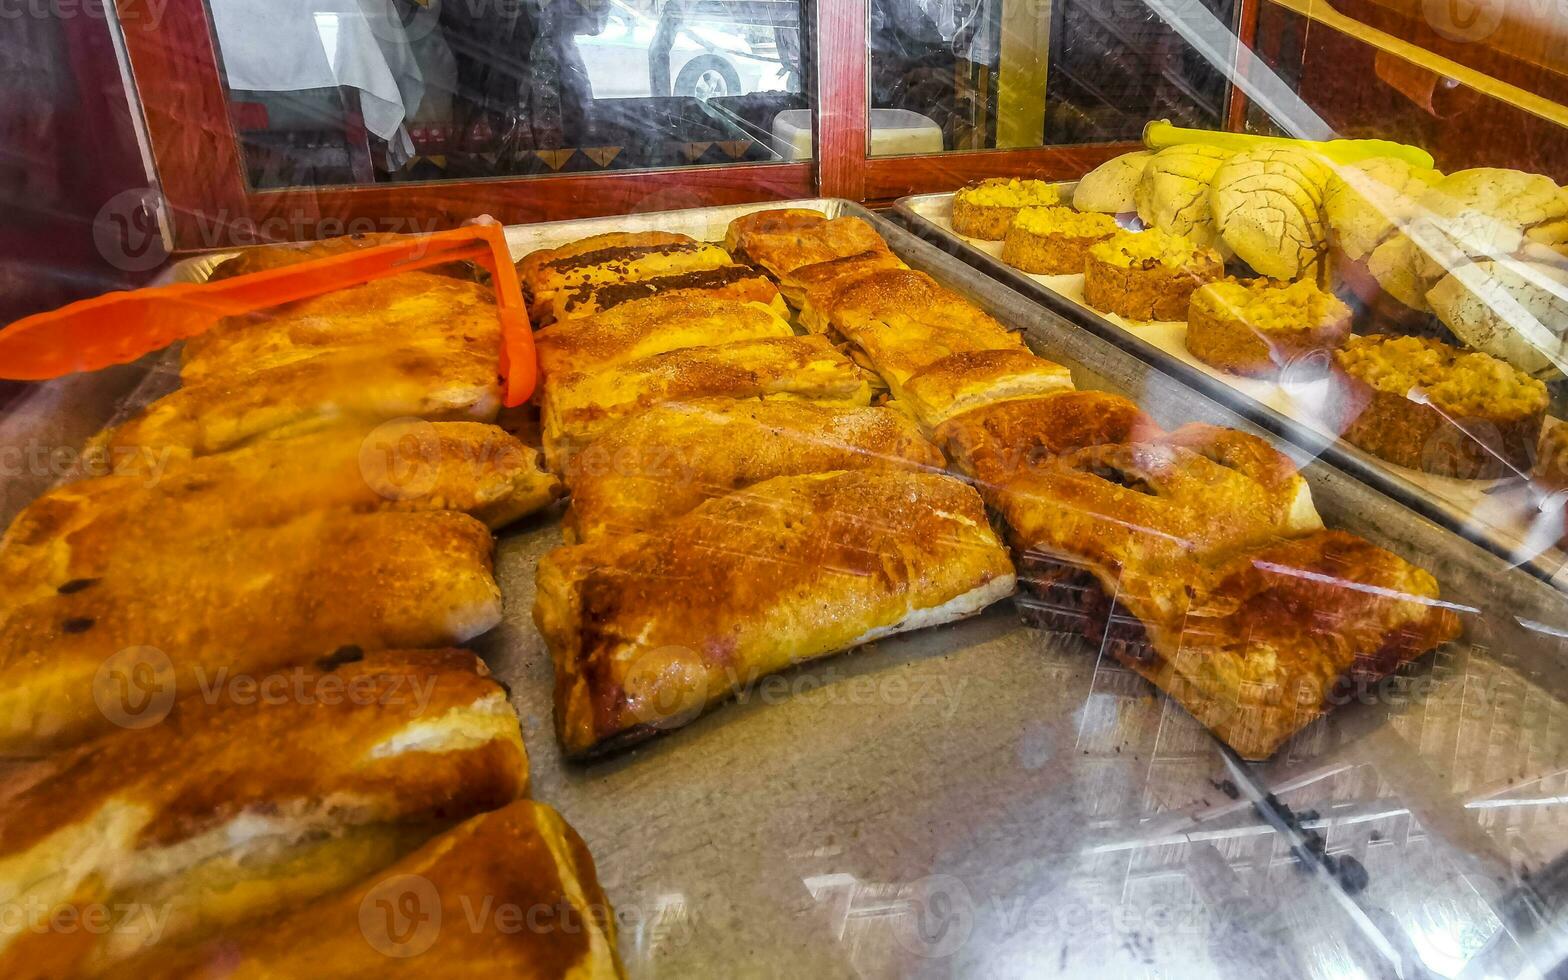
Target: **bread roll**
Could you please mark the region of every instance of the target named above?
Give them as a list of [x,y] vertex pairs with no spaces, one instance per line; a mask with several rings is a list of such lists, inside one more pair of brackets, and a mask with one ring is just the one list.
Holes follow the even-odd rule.
[[1211,180],[1229,155],[1229,151],[1203,145],[1187,144],[1168,148],[1152,155],[1148,160],[1135,192],[1135,205],[1140,220],[1147,226],[1188,238],[1199,246],[1219,246],[1221,242],[1211,208]]
[[1426,296],[1437,316],[1455,335],[1474,348],[1504,360],[1516,368],[1538,377],[1551,378],[1568,366],[1568,350],[1564,350],[1564,334],[1568,329],[1568,269],[1557,266],[1502,260],[1488,260],[1461,267],[1445,276]]
[[1136,192],[1147,164],[1154,154],[1146,150],[1138,150],[1118,156],[1102,164],[1084,176],[1078,183],[1073,194],[1072,205],[1075,210],[1116,214],[1136,211]]
[[1267,148],[1238,153],[1226,161],[1212,177],[1212,205],[1214,220],[1225,245],[1261,275],[1284,280],[1307,279],[1326,284],[1327,222],[1322,205],[1333,171],[1306,152],[1289,148]]

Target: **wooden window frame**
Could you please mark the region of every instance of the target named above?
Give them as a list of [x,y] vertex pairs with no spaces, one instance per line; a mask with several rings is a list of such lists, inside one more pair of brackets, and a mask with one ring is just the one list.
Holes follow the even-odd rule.
[[672,168],[619,173],[515,177],[255,190],[248,186],[204,0],[119,0],[119,16],[177,251],[318,237],[359,227],[389,230],[436,230],[485,212],[508,224],[672,208],[824,196],[879,203],[910,194],[949,190],[979,176],[1024,175],[1067,180],[1132,147],[1124,143],[955,152],[907,157],[869,157],[867,144],[869,83],[869,0],[806,0],[818,96],[814,119],[816,158],[809,162]]

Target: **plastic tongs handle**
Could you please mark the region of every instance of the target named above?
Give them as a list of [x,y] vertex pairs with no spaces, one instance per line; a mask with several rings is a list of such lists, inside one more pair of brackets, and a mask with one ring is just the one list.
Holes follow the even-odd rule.
[[0,379],[43,380],[129,362],[178,340],[203,333],[221,319],[296,301],[384,277],[463,260],[478,261],[491,273],[502,334],[500,373],[506,379],[505,403],[510,406],[524,403],[534,390],[536,368],[531,331],[516,275],[500,226],[469,226],[214,282],[173,285],[110,293],[20,320],[0,331]]

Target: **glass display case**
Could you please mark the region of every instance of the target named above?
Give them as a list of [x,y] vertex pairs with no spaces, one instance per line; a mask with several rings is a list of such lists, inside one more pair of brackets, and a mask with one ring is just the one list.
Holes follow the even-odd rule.
[[1568,403],[1568,9],[1498,0],[295,0],[122,0],[0,9],[0,188],[0,579],[0,975],[529,976],[1555,976],[1568,960]]

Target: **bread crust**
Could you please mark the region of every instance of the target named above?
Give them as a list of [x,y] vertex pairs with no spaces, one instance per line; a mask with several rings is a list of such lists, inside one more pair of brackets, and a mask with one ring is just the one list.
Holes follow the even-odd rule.
[[1150,259],[1128,265],[1117,265],[1090,252],[1086,262],[1084,290],[1085,300],[1092,308],[1136,321],[1179,321],[1187,316],[1191,295],[1198,287],[1223,276],[1223,263],[1212,250],[1202,250],[1193,263],[1178,268]]
[[952,205],[952,226],[957,233],[968,237],[991,241],[1003,240],[1014,218],[1022,208],[975,204],[958,195],[954,197]]
[[[1314,353],[1330,351],[1339,347],[1350,334],[1350,309],[1334,299],[1317,322],[1305,326],[1308,308],[1299,307],[1304,328],[1273,329],[1249,319],[1247,306],[1234,307],[1223,301],[1208,285],[1196,289],[1190,298],[1186,347],[1199,360],[1222,370],[1253,377],[1276,377],[1285,366],[1304,361]],[[1252,289],[1286,288],[1289,284],[1266,280],[1242,283]],[[1320,353],[1319,374],[1328,370],[1326,353]]]
[[1041,235],[1028,232],[1014,224],[1008,228],[1004,241],[1002,256],[1004,262],[1025,272],[1042,275],[1083,274],[1088,257],[1088,249],[1115,233],[1089,237],[1054,234]]

